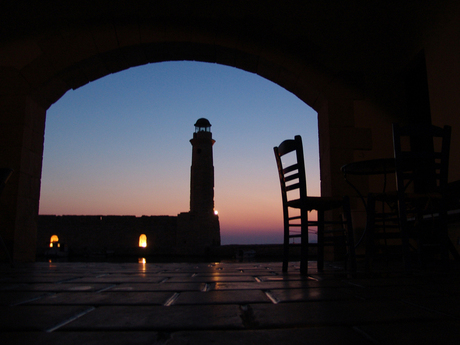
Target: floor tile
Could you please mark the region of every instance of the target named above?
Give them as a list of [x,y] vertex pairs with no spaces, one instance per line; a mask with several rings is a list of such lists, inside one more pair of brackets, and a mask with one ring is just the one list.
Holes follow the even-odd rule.
[[35,300],[29,303],[33,305],[90,305],[94,306],[115,305],[163,305],[173,293],[169,292],[107,292],[95,293],[65,292],[56,294]]
[[87,291],[85,292],[98,291],[103,290],[112,286],[112,284],[95,284],[89,283],[85,284],[85,283],[80,284],[68,283],[57,284],[41,283],[35,284],[25,284],[20,286],[15,289],[17,291],[33,291],[54,292],[71,291],[80,292]]
[[152,331],[132,332],[62,332],[56,331],[51,333],[43,332],[3,332],[1,335],[2,345],[15,345],[22,344],[45,345],[126,345],[126,344],[133,345],[164,345],[164,335]]
[[14,330],[21,331],[44,331],[51,330],[56,327],[75,318],[79,317],[83,314],[90,313],[94,308],[86,306],[17,306],[13,307],[0,307],[0,329],[3,331],[10,331]]
[[100,330],[151,330],[159,331],[172,330],[219,329],[239,329],[243,328],[240,310],[239,306],[231,305],[225,305],[213,306],[205,305],[198,308],[191,306],[170,306],[172,307],[158,306],[145,307],[133,306],[101,307],[65,326],[62,329],[67,331],[74,330],[91,330],[95,331]]
[[[446,296],[438,297],[424,298],[421,296],[416,297],[411,297],[404,300],[412,305],[417,306],[426,310],[434,311],[438,313],[452,316],[460,319],[460,296]],[[459,332],[459,338],[460,336],[460,330]]]
[[222,345],[259,344],[281,345],[290,344],[288,345],[323,344],[337,344],[352,345],[371,344],[371,342],[358,333],[349,328],[343,327],[324,327],[326,328],[290,329],[264,330],[234,331],[182,332],[173,333],[170,340],[168,341],[168,345],[183,345],[187,344],[194,345],[213,345],[217,344]]
[[320,301],[316,302],[282,303],[276,305],[262,304],[257,304],[251,305],[253,318],[254,323],[263,328],[293,326],[300,326],[307,327],[325,325],[335,325],[352,326],[358,324],[374,322],[401,321],[428,320],[435,320],[440,318],[440,315],[397,301],[377,301],[373,302],[363,301]]
[[157,283],[163,280],[164,278],[157,275],[150,274],[148,275],[144,274],[144,275],[140,274],[132,275],[119,275],[121,274],[113,275],[109,274],[107,275],[101,275],[90,277],[83,277],[72,281],[72,283],[80,284],[84,283],[101,284],[107,283],[111,284],[132,283]]
[[250,275],[236,275],[230,274],[226,275],[216,274],[208,275],[200,274],[189,276],[186,277],[182,276],[177,276],[169,278],[167,282],[173,283],[182,282],[180,283],[187,282],[245,282],[254,282],[255,280],[254,276]]
[[333,300],[351,300],[355,299],[350,288],[305,288],[303,289],[274,289],[268,291],[280,302],[293,302],[310,301]]
[[246,291],[234,290],[229,291],[220,291],[198,292],[185,292],[180,294],[174,304],[177,305],[193,305],[202,304],[200,305],[209,304],[209,305],[216,304],[237,304],[260,303],[271,303],[271,301],[263,291],[259,290],[250,290]]
[[132,283],[126,284],[121,284],[111,289],[111,291],[171,291],[201,291],[202,283],[197,282],[195,283],[175,283],[153,284]]
[[418,322],[390,323],[366,325],[358,325],[355,329],[360,331],[375,343],[396,345],[399,344],[403,345],[412,344],[450,344],[455,345],[459,343],[460,335],[460,320],[456,319],[445,319],[436,321]]
[[42,298],[51,294],[46,292],[33,292],[11,291],[2,291],[0,294],[0,305],[7,306],[11,306],[23,304],[38,299]]
[[[308,288],[313,287],[324,286],[316,281],[310,280],[265,280],[257,283],[251,282],[216,282],[215,286],[215,290],[234,290],[267,289],[285,289]],[[335,286],[347,286],[346,284],[340,283]]]

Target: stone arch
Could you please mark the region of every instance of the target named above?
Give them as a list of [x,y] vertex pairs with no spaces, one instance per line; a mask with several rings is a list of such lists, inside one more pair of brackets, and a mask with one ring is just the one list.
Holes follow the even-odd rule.
[[[323,195],[341,194],[343,185],[339,171],[340,165],[353,160],[353,149],[369,146],[370,131],[354,129],[353,102],[362,97],[356,88],[347,86],[341,79],[308,60],[305,56],[300,57],[268,41],[251,39],[187,27],[145,24],[137,22],[115,23],[108,22],[62,29],[15,41],[6,48],[9,53],[1,71],[4,82],[9,87],[1,89],[0,108],[6,113],[3,130],[10,133],[12,150],[3,153],[5,163],[15,170],[7,194],[13,217],[5,220],[11,234],[7,240],[15,258],[20,260],[33,261],[35,254],[36,222],[38,211],[45,118],[47,109],[70,89],[75,89],[104,76],[139,65],[160,61],[191,60],[223,64],[257,74],[289,90],[318,112],[321,178]],[[350,145],[347,140],[351,136],[357,139]],[[5,211],[1,217],[9,218]]]

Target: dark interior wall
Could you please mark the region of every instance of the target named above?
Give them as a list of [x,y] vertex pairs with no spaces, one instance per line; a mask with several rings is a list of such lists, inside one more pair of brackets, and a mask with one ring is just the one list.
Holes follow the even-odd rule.
[[410,62],[410,63],[407,67],[404,74],[404,84],[406,103],[406,119],[407,123],[431,123],[431,113],[426,65],[424,49]]

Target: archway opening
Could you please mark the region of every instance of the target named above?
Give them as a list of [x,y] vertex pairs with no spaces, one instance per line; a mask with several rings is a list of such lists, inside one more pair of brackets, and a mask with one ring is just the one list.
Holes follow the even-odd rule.
[[304,141],[310,195],[320,195],[317,113],[295,96],[279,86],[257,75],[227,66],[195,62],[164,62],[137,67],[99,79],[65,95],[48,110],[47,117],[40,210],[40,214],[75,214],[98,215],[116,214],[131,215],[176,215],[189,209],[191,138],[195,121],[202,117],[208,118],[213,125],[215,182],[215,207],[219,210],[222,244],[282,243],[281,201],[273,147],[285,139],[300,134]]

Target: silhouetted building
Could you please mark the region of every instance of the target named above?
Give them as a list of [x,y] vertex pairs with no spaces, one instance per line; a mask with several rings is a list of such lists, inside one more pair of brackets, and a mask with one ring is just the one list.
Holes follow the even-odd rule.
[[199,118],[195,124],[195,132],[191,140],[192,148],[191,182],[190,191],[190,212],[179,214],[178,219],[177,247],[180,252],[193,254],[194,253],[204,254],[209,247],[220,245],[220,229],[218,216],[214,211],[214,177],[213,156],[212,147],[215,142],[212,138],[212,134],[210,130],[211,124],[207,119]]
[[207,119],[201,118],[195,124],[195,133],[190,141],[192,145],[192,157],[190,195],[190,212],[180,213],[177,217],[171,216],[66,216],[44,215],[39,216],[38,225],[37,254],[41,255],[45,254],[49,255],[62,256],[73,254],[78,255],[136,255],[140,256],[155,255],[203,255],[209,252],[211,246],[220,246],[220,229],[218,216],[214,212],[214,172],[212,147],[215,141],[210,130],[211,124]]
[[195,133],[190,141],[192,145],[191,187],[190,188],[190,212],[203,214],[214,213],[214,178],[213,155],[212,147],[215,142],[212,138],[212,134],[210,130],[211,124],[206,118],[199,118],[195,124]]

